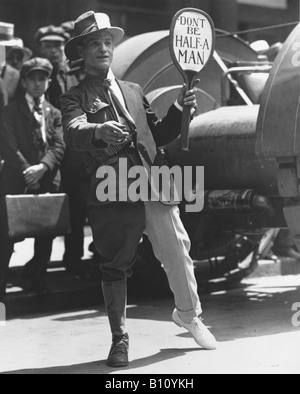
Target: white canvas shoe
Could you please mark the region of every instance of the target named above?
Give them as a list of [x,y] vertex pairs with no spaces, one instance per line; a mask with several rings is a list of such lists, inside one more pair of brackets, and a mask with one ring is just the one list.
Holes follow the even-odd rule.
[[173,322],[180,327],[187,329],[193,336],[196,343],[203,348],[209,350],[217,350],[217,341],[213,335],[202,322],[200,318],[196,317],[189,323],[185,323],[181,318],[176,308],[173,313]]

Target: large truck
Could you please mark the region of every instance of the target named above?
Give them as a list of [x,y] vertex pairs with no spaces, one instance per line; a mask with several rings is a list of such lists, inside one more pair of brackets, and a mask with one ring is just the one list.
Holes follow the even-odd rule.
[[[252,46],[237,36],[218,30],[215,54],[207,67],[203,72],[197,90],[198,109],[190,128],[190,153],[181,152],[179,139],[163,149],[171,165],[205,167],[205,206],[203,212],[187,214],[182,208],[182,217],[192,241],[191,254],[195,262],[197,276],[202,284],[212,281],[236,282],[251,272],[257,263],[272,246],[280,230],[288,228],[296,246],[300,249],[300,191],[299,187],[300,169],[300,25],[298,25],[284,43],[275,45],[263,51],[254,50]],[[161,31],[140,35],[127,40],[116,49],[114,63],[114,73],[118,78],[135,82],[141,85],[154,110],[161,116],[165,114],[171,102],[175,100],[182,85],[182,78],[172,61],[169,50],[169,31]],[[147,273],[147,260],[152,260],[150,247],[146,241],[141,246],[144,264],[139,271]]]

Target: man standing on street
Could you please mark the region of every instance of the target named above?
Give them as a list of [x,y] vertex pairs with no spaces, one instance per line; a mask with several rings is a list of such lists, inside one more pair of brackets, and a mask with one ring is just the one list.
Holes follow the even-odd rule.
[[[0,134],[4,165],[1,175],[0,196],[10,195],[31,194],[56,193],[60,191],[60,183],[61,179],[59,169],[64,156],[65,148],[63,137],[61,113],[46,101],[45,94],[48,88],[53,67],[50,62],[43,58],[36,58],[24,63],[21,72],[21,79],[25,92],[24,96],[3,109]],[[53,238],[46,236],[36,238],[33,259],[25,266],[25,277],[29,281],[31,290],[41,295],[48,292],[46,281],[47,264],[50,260],[52,248]],[[14,243],[2,235],[0,241],[0,299],[5,296],[7,269],[13,252]]]
[[[63,162],[61,167],[63,191],[67,193],[69,197],[72,229],[72,233],[65,237],[65,245],[64,264],[68,272],[87,278],[86,270],[81,260],[84,255],[84,227],[86,223],[87,215],[87,206],[88,178],[80,154],[67,148]],[[53,67],[52,80],[49,88],[47,92],[47,97],[50,103],[60,110],[60,96],[65,93],[72,87],[77,85],[78,81],[75,75],[70,72],[70,68],[64,52],[66,42],[70,39],[71,35],[61,26],[56,26],[50,25],[39,29],[35,36],[37,42],[39,46],[39,51],[41,55],[49,60]]]
[[53,70],[51,78],[52,81],[47,92],[47,98],[50,103],[57,108],[60,109],[60,102],[59,97],[66,92],[72,87],[77,85],[78,82],[76,77],[69,75],[70,68],[67,63],[64,52],[65,44],[70,38],[70,35],[61,27],[50,25],[39,29],[35,35],[35,38],[39,46],[40,55],[49,60],[53,66]]
[[87,170],[91,177],[91,185],[89,198],[90,218],[95,245],[102,258],[101,264],[103,292],[113,337],[113,342],[107,364],[112,367],[124,367],[128,365],[129,338],[126,327],[127,279],[131,275],[138,245],[144,232],[149,236],[156,256],[163,265],[175,298],[176,308],[173,313],[173,319],[176,324],[190,331],[198,345],[207,349],[215,349],[217,345],[215,339],[201,321],[202,309],[198,295],[193,263],[189,255],[190,241],[181,221],[178,206],[166,205],[160,202],[123,202],[119,201],[103,204],[97,199],[96,190],[101,180],[97,179],[97,170],[106,165],[112,166],[118,171],[120,158],[126,159],[129,167],[161,164],[156,148],[167,144],[176,138],[180,133],[183,106],[196,107],[195,91],[186,92],[186,87],[183,88],[176,103],[172,105],[166,117],[160,121],[151,109],[140,87],[135,84],[116,80],[111,70],[115,45],[123,39],[124,31],[120,28],[111,26],[109,17],[105,14],[95,13],[91,11],[79,17],[75,23],[75,35],[66,45],[66,55],[71,60],[84,59],[87,72],[86,80],[61,97],[65,140],[69,148],[82,152]]

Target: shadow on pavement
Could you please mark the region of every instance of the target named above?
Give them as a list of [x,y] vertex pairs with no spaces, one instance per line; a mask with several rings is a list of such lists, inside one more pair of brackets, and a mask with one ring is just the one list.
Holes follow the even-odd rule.
[[[276,283],[276,278],[267,278],[260,286],[260,281],[246,282],[237,289],[210,294],[201,296],[203,307],[204,322],[221,343],[238,339],[292,332],[297,330],[292,324],[293,311],[291,306],[300,301],[300,276],[293,279],[282,284]],[[130,299],[128,311],[128,318],[132,320],[140,320],[166,322],[173,324],[171,316],[174,305],[173,297],[161,298],[149,295],[147,297],[135,298]],[[90,310],[69,312],[67,316],[53,315],[53,321],[64,323],[80,321],[90,319],[98,319],[107,316],[103,305],[95,310]],[[177,335],[182,338],[192,338],[188,332]]]
[[106,360],[99,361],[88,363],[76,365],[56,367],[49,368],[35,369],[31,369],[15,371],[5,372],[2,374],[18,374],[27,375],[52,374],[110,374],[128,370],[138,369],[152,365],[157,363],[184,356],[192,352],[205,352],[205,350],[197,348],[189,348],[185,349],[163,349],[158,353],[154,355],[140,359],[133,360],[127,368],[122,368],[121,370],[115,369],[110,368],[106,366]]

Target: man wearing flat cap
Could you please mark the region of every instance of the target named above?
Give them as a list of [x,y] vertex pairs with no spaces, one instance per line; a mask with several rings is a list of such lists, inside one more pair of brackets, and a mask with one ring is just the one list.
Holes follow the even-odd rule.
[[108,187],[112,196],[105,203],[97,191],[103,179],[97,178],[97,173],[110,166],[119,174],[121,163],[125,160],[129,168],[140,166],[148,170],[153,166],[160,166],[164,164],[158,153],[158,148],[167,144],[180,135],[183,107],[187,106],[192,110],[196,105],[195,91],[186,92],[186,86],[182,88],[177,101],[171,106],[165,118],[161,120],[153,113],[141,87],[133,83],[117,80],[111,70],[115,45],[123,38],[124,32],[121,28],[112,27],[108,15],[95,13],[91,11],[79,17],[75,23],[75,35],[66,45],[66,55],[72,61],[83,57],[87,72],[86,79],[61,97],[65,141],[70,148],[82,152],[87,170],[91,178],[91,185],[89,199],[89,213],[95,245],[101,257],[102,287],[113,338],[113,342],[107,364],[112,367],[123,367],[128,365],[129,338],[126,327],[127,280],[131,275],[138,245],[144,233],[148,235],[156,256],[164,266],[175,301],[176,307],[173,313],[173,319],[175,323],[191,332],[197,344],[206,349],[216,349],[216,340],[202,322],[200,317],[202,310],[198,295],[193,263],[189,255],[190,241],[181,221],[177,204],[157,201],[134,201],[120,196],[115,189]]
[[[66,149],[65,157],[61,167],[63,191],[68,194],[70,203],[70,211],[72,227],[72,233],[65,237],[65,244],[64,265],[70,273],[86,278],[87,276],[85,267],[81,260],[84,254],[84,228],[87,217],[87,198],[88,182],[86,172],[80,156],[77,152],[73,152],[69,149]],[[61,94],[65,93],[72,87],[77,85],[78,81],[75,75],[69,72],[71,71],[64,50],[66,41],[71,37],[65,26],[55,26],[51,25],[39,29],[35,36],[35,38],[39,45],[39,50],[41,55],[49,60],[53,67],[53,72],[51,78],[51,83],[46,94],[48,101],[57,108],[60,109],[60,102],[59,98]]]
[[78,82],[76,78],[68,74],[70,69],[69,69],[64,52],[65,44],[70,38],[70,36],[63,27],[58,27],[51,25],[39,29],[36,34],[35,38],[39,46],[40,55],[50,61],[53,67],[53,72],[51,77],[52,81],[47,93],[47,97],[50,103],[60,110],[60,104],[59,99],[60,95],[68,91],[71,87],[76,86]]
[[[60,111],[49,104],[45,98],[45,93],[48,89],[50,78],[53,68],[48,60],[41,58],[35,58],[23,64],[21,71],[21,80],[25,91],[25,95],[13,103],[4,108],[0,133],[3,157],[5,163],[1,175],[0,195],[19,195],[25,193],[57,193],[60,189],[60,178],[59,169],[65,152]],[[26,266],[26,277],[32,290],[40,294],[48,291],[45,282],[46,268],[51,256],[53,238],[45,237],[36,238],[34,258]],[[11,256],[13,252],[13,241],[0,239],[0,299],[5,295],[6,276]]]

